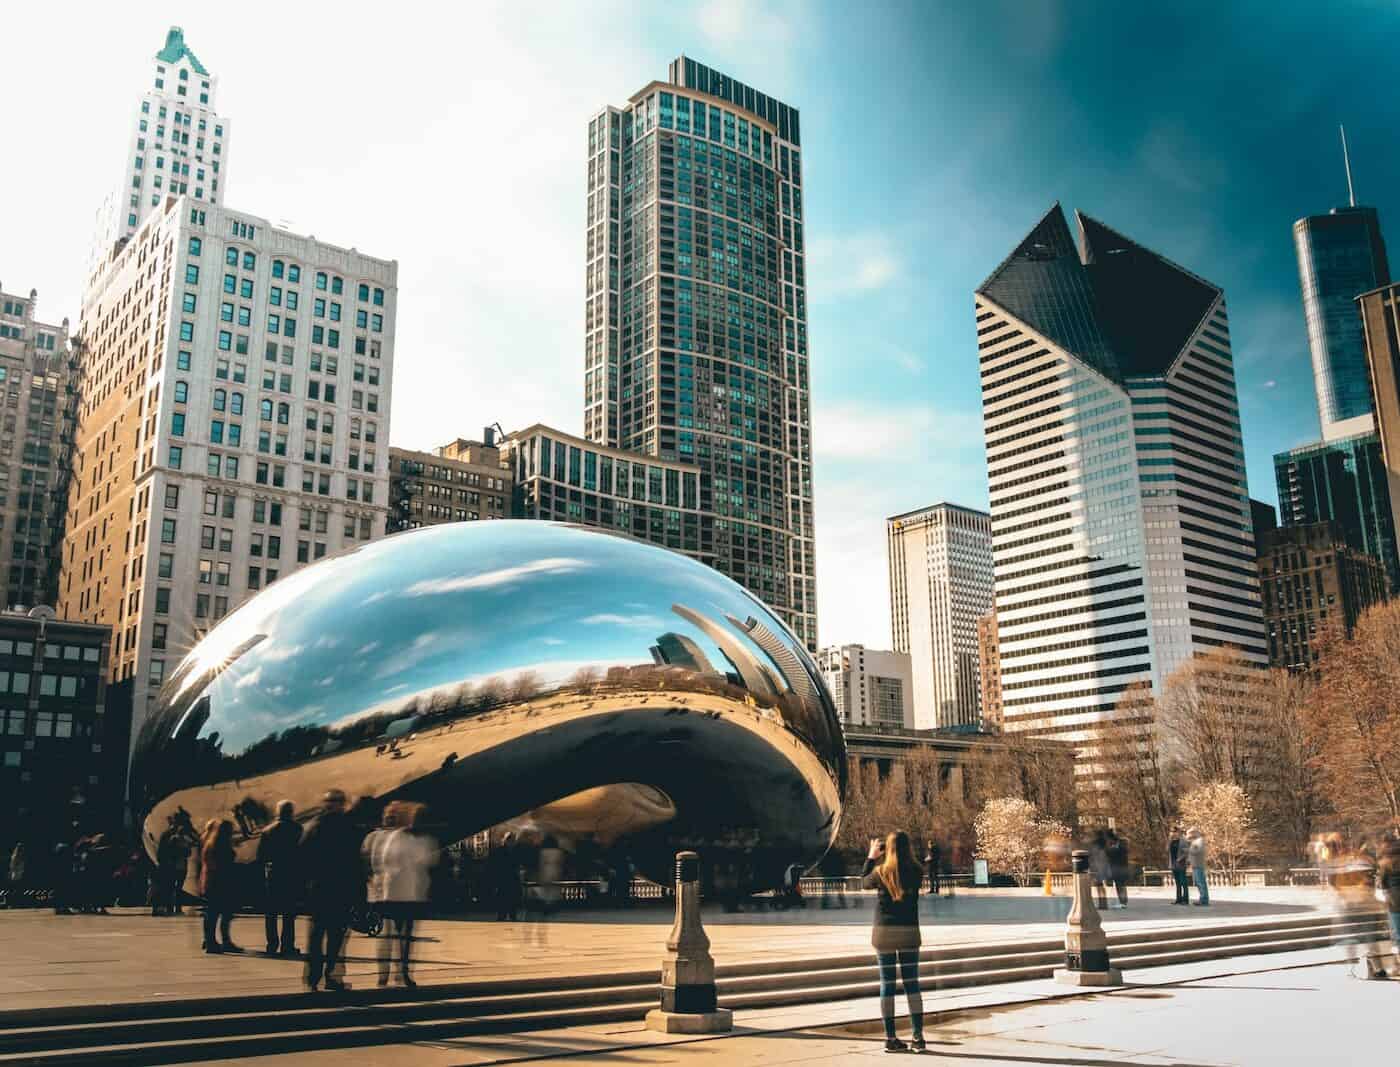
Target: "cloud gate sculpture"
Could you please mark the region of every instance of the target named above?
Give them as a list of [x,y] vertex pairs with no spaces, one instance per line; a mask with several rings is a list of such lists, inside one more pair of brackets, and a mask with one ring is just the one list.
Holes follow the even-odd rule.
[[532,520],[440,525],[372,542],[289,575],[250,600],[203,638],[168,679],[138,737],[132,770],[132,798],[149,853],[171,820],[233,819],[240,859],[250,859],[279,799],[291,799],[304,822],[317,816],[325,790],[335,787],[370,807],[401,799],[425,803],[444,842],[459,840],[506,821],[523,819],[566,836],[625,848],[642,873],[665,881],[676,849],[695,848],[712,868],[723,863],[751,888],[777,885],[787,865],[815,863],[836,835],[846,774],[844,741],[830,697],[805,649],[760,601],[719,572],[679,554],[605,532]]

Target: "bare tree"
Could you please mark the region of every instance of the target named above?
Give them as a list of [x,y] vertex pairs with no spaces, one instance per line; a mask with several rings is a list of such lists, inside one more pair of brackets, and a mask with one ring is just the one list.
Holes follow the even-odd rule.
[[1252,852],[1254,844],[1253,808],[1244,789],[1236,783],[1227,780],[1199,785],[1181,798],[1181,812],[1183,820],[1204,834],[1208,848],[1223,859],[1232,881],[1240,859]]
[[978,853],[987,859],[993,869],[1013,873],[1022,887],[1029,884],[1030,876],[1038,864],[1047,861],[1050,841],[1068,838],[1070,829],[1057,821],[1046,817],[1031,803],[1019,797],[1004,797],[987,800],[975,822]]
[[1266,765],[1261,727],[1260,669],[1233,648],[1220,648],[1201,655],[1182,665],[1167,680],[1156,711],[1163,737],[1180,766],[1186,785],[1232,780],[1251,793],[1257,785]]
[[1149,683],[1135,683],[1122,694],[1112,713],[1116,725],[1105,731],[1105,737],[1085,751],[1086,769],[1097,784],[1088,795],[1095,816],[1102,822],[1111,819],[1119,831],[1151,848],[1153,843],[1165,842],[1172,815],[1177,770],[1163,743],[1161,727],[1156,717],[1156,705]]
[[1315,762],[1328,798],[1339,816],[1365,825],[1384,822],[1400,827],[1400,600],[1373,607],[1357,622],[1351,642],[1346,640],[1338,627],[1332,627],[1319,642],[1318,681],[1302,704],[1304,726],[1320,753]]
[[1277,669],[1262,673],[1258,681],[1260,727],[1265,764],[1253,798],[1260,846],[1292,863],[1304,859],[1316,823],[1330,809],[1324,790],[1322,763],[1325,750],[1320,738],[1307,728],[1306,705],[1312,697],[1313,680],[1308,675]]

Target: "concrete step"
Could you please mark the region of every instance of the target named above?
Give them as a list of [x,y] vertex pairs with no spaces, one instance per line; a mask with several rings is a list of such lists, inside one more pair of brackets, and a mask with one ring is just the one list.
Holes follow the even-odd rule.
[[[413,991],[364,989],[341,994],[289,994],[0,1013],[0,1064],[26,1063],[161,1064],[327,1048],[336,1048],[635,1020],[655,1005],[659,972],[623,972],[612,974],[425,986]],[[1382,940],[1388,933],[1378,914],[1346,917],[1314,916],[1298,919],[1116,933],[1109,940],[1115,966],[1128,969],[1329,946],[1343,939]],[[879,972],[869,954],[798,960],[755,961],[716,968],[720,1002],[729,1008],[748,1009],[877,997]],[[1063,942],[1059,939],[926,949],[921,952],[921,980],[929,991],[1049,977],[1063,961]]]

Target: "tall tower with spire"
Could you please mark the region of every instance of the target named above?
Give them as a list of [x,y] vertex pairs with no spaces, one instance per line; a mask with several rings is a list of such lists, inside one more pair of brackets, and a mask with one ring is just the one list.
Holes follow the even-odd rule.
[[230,123],[215,111],[217,80],[186,43],[181,26],[170,27],[163,47],[151,57],[147,86],[136,106],[121,174],[99,210],[84,292],[91,292],[114,257],[138,229],[147,215],[168,197],[185,196],[214,205],[223,202],[226,188]]
[[1386,252],[1375,208],[1356,204],[1345,131],[1341,131],[1348,206],[1333,208],[1328,214],[1303,217],[1293,224],[1305,321],[1308,334],[1323,440],[1329,442],[1374,430],[1373,407],[1362,325],[1355,304],[1355,297],[1390,282]]

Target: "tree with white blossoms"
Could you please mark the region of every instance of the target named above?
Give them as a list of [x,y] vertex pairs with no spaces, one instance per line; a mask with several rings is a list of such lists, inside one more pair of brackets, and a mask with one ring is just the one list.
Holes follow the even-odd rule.
[[1029,884],[1032,873],[1046,860],[1047,844],[1051,839],[1064,840],[1070,836],[1069,828],[1056,820],[1043,816],[1034,804],[1020,798],[1010,796],[988,800],[974,821],[979,855],[987,860],[991,869],[1013,873],[1022,887]]
[[1186,826],[1198,828],[1205,837],[1208,861],[1211,854],[1220,857],[1233,882],[1238,861],[1253,848],[1254,820],[1252,805],[1245,791],[1236,783],[1229,781],[1216,781],[1203,784],[1185,794],[1180,801],[1181,820]]

